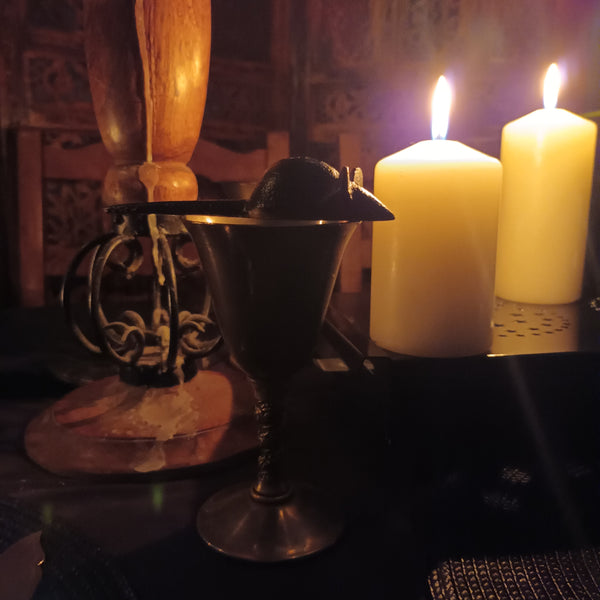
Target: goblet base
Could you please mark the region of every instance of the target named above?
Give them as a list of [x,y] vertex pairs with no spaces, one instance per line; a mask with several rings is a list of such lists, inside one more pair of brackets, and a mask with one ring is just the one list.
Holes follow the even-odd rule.
[[255,562],[279,562],[305,557],[323,550],[334,544],[342,533],[343,525],[341,517],[319,491],[307,484],[295,484],[289,497],[281,502],[263,502],[252,499],[250,483],[225,488],[209,498],[200,508],[197,519],[197,528],[204,541],[213,549],[228,556]]

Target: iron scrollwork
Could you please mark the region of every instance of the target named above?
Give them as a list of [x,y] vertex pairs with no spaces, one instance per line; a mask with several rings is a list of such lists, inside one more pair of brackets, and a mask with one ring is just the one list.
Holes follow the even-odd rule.
[[[199,261],[186,257],[181,250],[188,240],[187,234],[176,220],[163,218],[157,221],[156,214],[128,214],[121,210],[113,213],[114,230],[97,238],[83,246],[71,261],[63,282],[61,300],[67,321],[80,343],[93,353],[106,355],[120,367],[122,379],[157,385],[170,385],[188,378],[196,372],[194,359],[206,356],[219,345],[221,338],[216,325],[209,316],[211,304],[209,293],[206,291],[198,312],[180,311],[176,271],[189,273],[202,270]],[[139,238],[148,238],[151,243],[152,265],[152,311],[147,323],[140,313],[130,308],[124,310],[115,318],[109,318],[103,306],[103,281],[107,271],[115,271],[130,279],[137,274],[144,261],[144,247]],[[87,293],[87,314],[92,326],[91,335],[85,334],[75,315],[73,297],[77,282],[77,273],[88,258],[89,262],[86,279]]]

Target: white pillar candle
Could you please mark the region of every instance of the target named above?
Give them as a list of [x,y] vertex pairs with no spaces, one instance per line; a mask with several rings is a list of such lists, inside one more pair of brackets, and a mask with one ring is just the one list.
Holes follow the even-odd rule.
[[[445,140],[450,100],[449,89],[443,94],[445,80],[440,78],[433,103],[432,140],[419,142],[378,162],[375,169],[375,194],[395,215],[395,221],[374,224],[371,300],[371,338],[381,347],[404,354],[429,357],[454,357],[486,353],[490,348],[492,336],[491,326],[494,298],[494,270],[496,246],[498,205],[501,194],[502,169],[499,161],[456,141]],[[440,107],[440,96],[447,106]],[[445,114],[438,125],[440,111]]]
[[508,124],[503,128],[501,154],[504,177],[499,222],[496,281],[496,294],[502,298],[520,302],[542,304],[562,304],[576,301],[581,295],[597,129],[596,124],[565,110],[556,108],[559,83],[559,71],[555,64],[548,71],[544,86],[544,107]]

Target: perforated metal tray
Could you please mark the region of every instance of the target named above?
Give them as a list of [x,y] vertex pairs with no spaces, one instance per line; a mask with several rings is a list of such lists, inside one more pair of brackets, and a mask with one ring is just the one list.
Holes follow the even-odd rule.
[[[541,354],[554,354],[580,352],[591,353],[600,352],[600,299],[583,299],[575,303],[563,305],[535,305],[507,301],[497,298],[493,318],[494,325],[492,346],[488,355],[492,357]],[[404,360],[413,358],[388,351],[376,345],[369,337],[369,293],[353,294],[338,293],[333,295],[324,329],[325,334],[348,365],[352,368],[362,366],[366,360],[376,362],[381,359]]]

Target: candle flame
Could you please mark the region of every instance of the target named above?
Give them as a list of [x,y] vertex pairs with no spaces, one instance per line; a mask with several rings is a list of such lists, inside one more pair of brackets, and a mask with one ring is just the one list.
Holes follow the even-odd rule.
[[556,108],[561,79],[560,71],[556,63],[552,63],[549,67],[546,74],[544,82],[543,100],[544,108]]
[[451,89],[445,77],[443,75],[439,77],[432,99],[432,110],[431,131],[432,139],[445,139],[448,131],[449,116],[452,97]]

